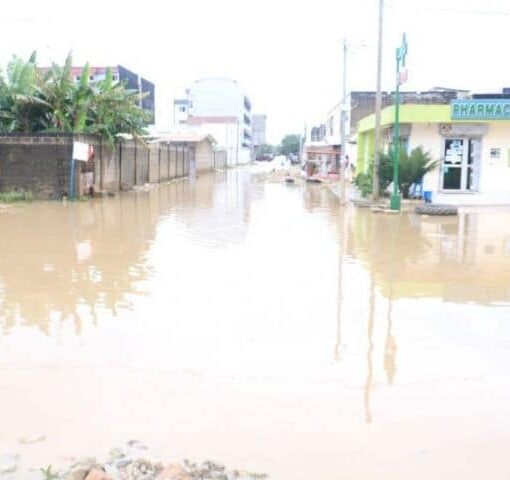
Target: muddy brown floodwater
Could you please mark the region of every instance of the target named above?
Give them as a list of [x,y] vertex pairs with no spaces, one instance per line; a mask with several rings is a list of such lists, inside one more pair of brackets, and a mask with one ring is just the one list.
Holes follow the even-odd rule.
[[[266,184],[245,169],[202,176],[194,182],[178,183],[107,199],[64,206],[58,203],[36,203],[4,209],[0,214],[0,452],[19,452],[24,463],[37,466],[57,463],[70,456],[95,455],[134,437],[150,445],[155,453],[170,459],[215,459],[229,466],[270,473],[272,479],[354,479],[509,478],[510,404],[510,209],[463,210],[458,218],[420,218],[411,213],[390,217],[351,207],[342,210],[328,189],[318,186]],[[19,437],[44,434],[45,441],[21,446]]]

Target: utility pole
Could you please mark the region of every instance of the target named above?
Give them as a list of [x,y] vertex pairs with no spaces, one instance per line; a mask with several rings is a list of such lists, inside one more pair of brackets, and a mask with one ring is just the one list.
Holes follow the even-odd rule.
[[347,145],[346,136],[347,102],[347,41],[345,37],[343,40],[343,67],[342,98],[340,107],[341,123],[341,144],[340,167],[340,204],[345,204],[346,188],[346,181],[345,177],[346,173],[346,143]]
[[381,121],[381,110],[382,98],[381,89],[382,67],[382,54],[383,32],[383,18],[384,0],[379,0],[378,42],[377,63],[376,97],[375,98],[375,127],[374,150],[374,156],[372,192],[372,197],[373,201],[377,201],[379,197],[379,175],[380,155]]

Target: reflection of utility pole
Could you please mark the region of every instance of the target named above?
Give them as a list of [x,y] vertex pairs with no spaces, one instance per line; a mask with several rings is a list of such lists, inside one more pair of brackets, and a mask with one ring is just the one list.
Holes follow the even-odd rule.
[[375,127],[374,150],[373,180],[372,189],[372,197],[375,202],[379,196],[379,168],[380,160],[381,116],[382,97],[381,90],[382,66],[382,53],[383,31],[383,16],[384,0],[379,0],[379,11],[378,34],[377,68],[376,92],[375,103]]
[[346,210],[343,208],[341,215],[341,236],[339,240],[338,279],[337,311],[337,328],[336,341],[334,349],[334,361],[339,362],[341,358],[340,356],[341,342],[341,320],[343,297],[343,262],[347,246],[347,240],[346,236],[347,232],[347,223]]
[[396,229],[392,228],[391,242],[390,275],[390,287],[388,308],[387,321],[387,332],[384,353],[384,370],[386,371],[388,383],[393,384],[396,371],[396,353],[397,349],[396,342],[392,334],[392,318],[393,296],[394,270],[395,262],[397,261],[396,240]]
[[390,294],[388,309],[387,330],[384,355],[384,368],[386,372],[387,376],[388,383],[392,385],[395,376],[396,370],[396,355],[397,347],[395,339],[392,334],[392,305],[393,301],[392,294]]
[[373,275],[371,273],[370,282],[369,316],[368,323],[367,336],[368,340],[367,359],[367,374],[364,392],[364,401],[366,420],[367,424],[372,422],[372,416],[370,408],[370,397],[372,385],[373,369],[372,361],[373,343],[374,314],[375,312],[375,289]]
[[[341,123],[341,144],[340,167],[340,203],[345,204],[345,195],[346,183],[345,179],[346,169],[346,138],[347,96],[347,41],[345,37],[343,40],[343,72],[342,93],[342,97],[340,109]],[[338,165],[337,170],[338,172]]]

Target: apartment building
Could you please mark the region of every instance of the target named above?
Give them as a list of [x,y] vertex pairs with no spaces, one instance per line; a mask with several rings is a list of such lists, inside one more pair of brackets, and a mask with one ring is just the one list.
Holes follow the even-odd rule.
[[204,78],[196,81],[187,89],[185,97],[174,100],[173,117],[174,129],[188,129],[213,135],[219,146],[227,151],[228,165],[246,164],[251,160],[253,144],[252,115],[252,104],[245,92],[235,80],[224,78]]

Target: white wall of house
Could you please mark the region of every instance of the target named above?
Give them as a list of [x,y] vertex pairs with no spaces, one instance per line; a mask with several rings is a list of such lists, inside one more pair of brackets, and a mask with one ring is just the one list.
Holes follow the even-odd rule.
[[[491,122],[488,126],[487,132],[481,137],[481,157],[478,192],[447,192],[441,191],[441,169],[438,168],[424,177],[424,190],[433,191],[433,202],[438,203],[464,205],[487,204],[510,204],[510,124],[506,122]],[[444,138],[440,133],[438,123],[431,124],[413,124],[409,140],[410,148],[415,148],[421,145],[425,150],[430,152],[433,159],[443,160]],[[490,157],[492,149],[499,149],[499,158]]]
[[[433,160],[440,160],[442,157],[443,139],[439,132],[439,126],[435,123],[430,123],[426,124],[412,124],[409,140],[409,149],[413,149],[422,146],[425,152],[429,152]],[[424,177],[423,186],[423,191],[432,191],[434,199],[436,198],[440,183],[440,170],[439,167]]]
[[246,141],[244,134],[245,130],[249,136],[249,142],[251,147],[252,139],[252,117],[251,108],[247,109],[245,103],[246,95],[244,91],[236,81],[225,78],[204,78],[193,83],[189,90],[188,97],[191,103],[189,114],[195,117],[235,117],[239,123],[240,129],[239,128],[240,146]]
[[189,98],[192,103],[192,107],[191,111],[193,116],[234,116],[239,119],[244,113],[244,100],[245,94],[238,84],[233,80],[221,78],[208,78],[194,82],[189,90]]
[[239,129],[237,123],[225,122],[227,123],[205,123],[198,125],[190,125],[189,130],[211,135],[216,140],[219,147],[226,150],[227,160],[228,166],[234,166],[240,164],[246,164],[250,162],[251,149],[243,148],[240,140],[238,131]]
[[212,143],[207,139],[202,140],[202,141],[195,144],[195,167],[197,172],[200,172],[210,170],[214,167],[214,151]]
[[[487,134],[482,140],[482,168],[480,178],[480,190],[482,193],[497,192],[506,196],[510,199],[510,124],[492,123],[489,127]],[[491,149],[499,149],[499,158],[491,158]]]

